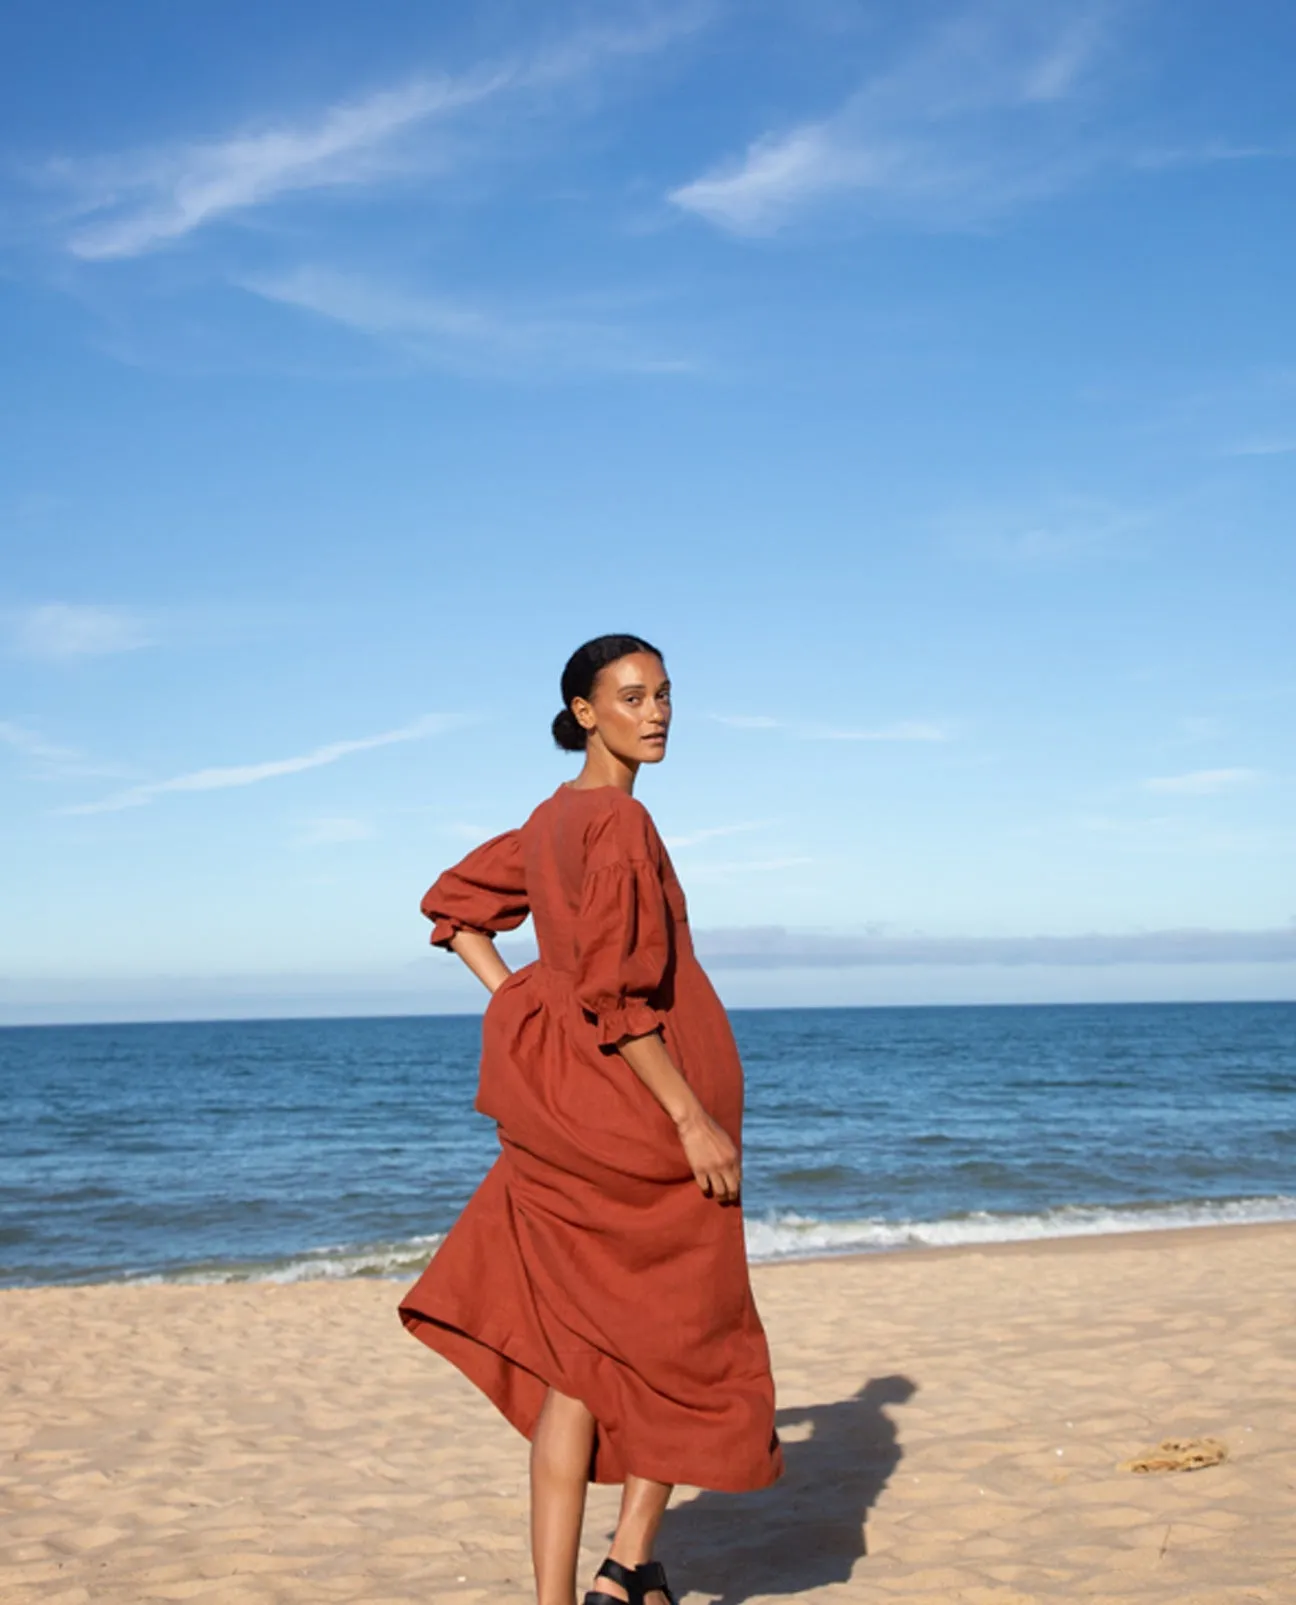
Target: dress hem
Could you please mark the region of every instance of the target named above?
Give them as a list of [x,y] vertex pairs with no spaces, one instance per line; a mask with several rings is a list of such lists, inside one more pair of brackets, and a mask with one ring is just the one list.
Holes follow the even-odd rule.
[[[506,1399],[507,1384],[497,1389],[486,1385],[486,1376],[494,1370],[503,1379],[502,1367],[512,1368],[511,1382],[536,1385],[580,1398],[566,1386],[552,1382],[506,1349],[474,1335],[456,1324],[435,1318],[409,1304],[401,1304],[398,1314],[407,1331],[451,1364],[479,1389],[516,1431],[528,1441],[532,1440],[542,1397],[531,1410]],[[755,1479],[734,1479],[699,1476],[682,1467],[614,1465],[602,1472],[597,1466],[598,1450],[596,1443],[594,1467],[588,1481],[594,1485],[619,1486],[631,1475],[667,1484],[721,1493],[751,1493],[775,1484],[784,1471],[781,1446],[771,1452],[767,1474]],[[598,1436],[606,1444],[605,1455],[612,1448],[607,1431],[586,1399],[580,1400],[595,1417]]]

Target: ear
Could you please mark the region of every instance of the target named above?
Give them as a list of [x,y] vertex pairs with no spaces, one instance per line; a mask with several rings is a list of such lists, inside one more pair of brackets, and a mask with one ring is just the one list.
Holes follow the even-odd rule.
[[574,698],[570,706],[573,714],[581,728],[588,732],[594,730],[597,722],[594,710],[590,702],[583,698]]

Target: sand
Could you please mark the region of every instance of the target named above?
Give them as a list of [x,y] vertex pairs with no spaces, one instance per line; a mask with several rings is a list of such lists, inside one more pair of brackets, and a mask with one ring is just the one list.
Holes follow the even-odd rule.
[[[660,1549],[689,1601],[904,1601],[908,1605],[1018,1605],[1025,1601],[1296,1602],[1296,1226],[1174,1232],[981,1250],[935,1251],[758,1267],[754,1274],[774,1353],[789,1474],[776,1489],[738,1499],[680,1490]],[[0,1292],[0,1597],[5,1603],[200,1600],[242,1605],[343,1601],[456,1604],[527,1601],[525,1446],[465,1382],[399,1328],[394,1284],[374,1282],[108,1287]],[[1226,1463],[1187,1474],[1137,1476],[1117,1466],[1168,1436],[1215,1436],[1229,1447]],[[601,1555],[616,1491],[594,1490],[587,1532],[590,1568]]]

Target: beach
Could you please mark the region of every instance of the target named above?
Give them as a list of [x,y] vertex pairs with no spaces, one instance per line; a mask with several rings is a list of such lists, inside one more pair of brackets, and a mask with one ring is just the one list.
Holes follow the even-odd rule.
[[[755,1266],[753,1277],[773,1350],[788,1474],[777,1488],[739,1499],[679,1490],[660,1545],[682,1597],[693,1601],[874,1600],[1009,1605],[1032,1601],[1296,1602],[1296,1225],[1275,1224],[913,1251]],[[526,1543],[526,1446],[466,1382],[399,1328],[394,1281],[358,1280],[20,1288],[0,1292],[4,1399],[0,1436],[0,1596],[7,1604],[192,1600],[247,1605],[287,1602],[525,1602],[530,1596]],[[1162,1439],[1210,1436],[1227,1444],[1227,1461],[1195,1472],[1141,1475],[1118,1467]],[[587,1526],[588,1571],[601,1559],[617,1493],[593,1489]]]

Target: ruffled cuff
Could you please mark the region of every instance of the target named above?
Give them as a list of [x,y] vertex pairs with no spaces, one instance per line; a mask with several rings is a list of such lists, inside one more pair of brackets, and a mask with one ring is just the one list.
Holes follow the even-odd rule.
[[431,916],[435,919],[430,937],[431,945],[448,950],[454,937],[461,931],[469,930],[485,935],[493,940],[493,933],[489,932],[448,916]]
[[600,1048],[615,1048],[624,1038],[648,1035],[660,1029],[662,1017],[660,1012],[641,1000],[630,998],[619,1007],[597,1013],[597,1038]]

